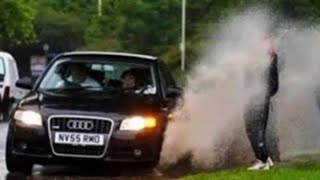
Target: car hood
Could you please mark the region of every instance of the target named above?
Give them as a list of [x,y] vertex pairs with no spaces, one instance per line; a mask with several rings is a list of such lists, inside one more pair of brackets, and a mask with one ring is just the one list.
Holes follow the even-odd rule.
[[98,115],[102,115],[108,113],[113,113],[125,115],[152,114],[160,112],[161,106],[160,100],[158,97],[150,96],[127,95],[124,94],[111,96],[106,96],[99,94],[88,94],[68,93],[62,94],[43,92],[34,92],[36,93],[31,93],[26,97],[23,100],[20,106],[21,106],[27,109],[38,109],[43,115],[48,116],[56,114]]

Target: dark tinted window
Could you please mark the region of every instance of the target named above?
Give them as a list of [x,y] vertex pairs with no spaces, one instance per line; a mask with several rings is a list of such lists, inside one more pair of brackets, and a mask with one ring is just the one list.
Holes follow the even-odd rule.
[[161,75],[162,77],[166,87],[172,86],[176,86],[176,84],[167,65],[165,63],[161,62],[160,61],[160,65]]

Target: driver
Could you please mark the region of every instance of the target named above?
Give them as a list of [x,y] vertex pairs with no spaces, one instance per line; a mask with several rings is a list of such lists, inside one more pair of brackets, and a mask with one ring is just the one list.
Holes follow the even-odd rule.
[[[79,63],[75,64],[71,64],[67,67],[70,71],[70,75],[67,79],[67,81],[79,85],[83,87],[89,86],[90,87],[101,87],[99,83],[95,80],[90,77],[89,76],[89,70],[85,65]],[[66,84],[64,81],[60,81],[57,86],[60,87]]]

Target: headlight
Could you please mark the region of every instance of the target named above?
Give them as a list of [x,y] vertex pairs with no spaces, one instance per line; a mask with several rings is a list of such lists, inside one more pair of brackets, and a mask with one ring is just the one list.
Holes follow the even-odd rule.
[[42,119],[40,114],[33,111],[25,110],[17,110],[14,115],[14,119],[15,119],[22,122],[23,123],[27,125],[33,125],[42,126]]
[[122,121],[120,128],[120,130],[127,130],[138,131],[147,128],[152,128],[156,127],[156,119],[152,117],[147,117],[135,116],[133,117],[127,118]]

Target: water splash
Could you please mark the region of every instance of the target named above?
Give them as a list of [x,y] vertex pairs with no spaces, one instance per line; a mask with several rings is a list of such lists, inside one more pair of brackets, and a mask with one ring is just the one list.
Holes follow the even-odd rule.
[[267,52],[270,44],[266,43],[262,37],[271,32],[273,33],[271,37],[279,57],[278,65],[280,70],[280,89],[276,96],[272,98],[274,106],[271,117],[277,118],[271,123],[275,123],[280,141],[281,158],[288,158],[301,154],[317,153],[320,146],[320,139],[318,135],[320,128],[320,115],[317,98],[319,94],[320,83],[317,79],[320,75],[320,35],[319,27],[311,27],[301,26],[297,23],[286,24],[285,28],[278,26],[281,22],[275,20],[276,16],[268,10],[255,8],[231,16],[224,21],[208,42],[207,46],[193,71],[189,74],[184,98],[174,113],[175,120],[169,123],[165,137],[160,164],[165,166],[174,164],[185,157],[189,157],[193,167],[207,169],[223,167],[227,165],[248,163],[254,158],[245,133],[243,116],[249,103],[254,97],[258,104],[263,100],[258,98],[265,90],[264,73],[270,62],[270,58]]

